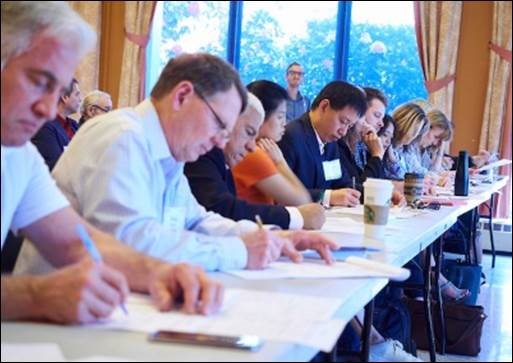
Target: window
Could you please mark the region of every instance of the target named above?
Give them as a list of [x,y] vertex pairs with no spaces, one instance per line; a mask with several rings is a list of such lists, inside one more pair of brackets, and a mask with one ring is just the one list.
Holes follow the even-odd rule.
[[[168,59],[184,52],[206,51],[228,59],[228,53],[237,65],[242,79],[245,84],[258,79],[269,79],[286,86],[285,76],[286,66],[295,61],[301,64],[306,72],[301,91],[312,100],[324,85],[342,74],[350,83],[378,88],[384,91],[389,99],[389,113],[399,104],[415,98],[426,98],[427,94],[424,86],[414,30],[413,2],[370,2],[358,1],[348,2],[326,1],[304,2],[268,1],[246,1],[241,3],[225,1],[158,1],[148,53],[147,94],[153,85]],[[351,15],[350,24],[344,24],[346,9]],[[338,54],[347,54],[347,59],[336,58]],[[241,11],[229,11],[239,6],[243,6]]]
[[286,86],[285,75],[287,66],[294,61],[301,64],[305,72],[304,85],[300,88],[307,97],[314,97],[326,83],[330,82],[334,76],[334,64],[336,29],[337,2],[331,1],[304,2],[296,3],[281,1],[244,1],[242,21],[239,71],[245,84],[258,79],[268,79]]
[[424,85],[415,36],[413,10],[413,2],[352,1],[352,10],[348,65],[348,81],[363,86],[369,86],[377,88],[383,91],[389,100],[388,113],[400,104],[416,98],[427,98],[427,93]]
[[149,70],[147,80],[146,94],[149,94],[159,75],[168,60],[184,52],[188,53],[197,52],[206,52],[226,58],[226,50],[229,14],[229,2],[225,1],[158,1],[152,25],[151,38],[147,62]]

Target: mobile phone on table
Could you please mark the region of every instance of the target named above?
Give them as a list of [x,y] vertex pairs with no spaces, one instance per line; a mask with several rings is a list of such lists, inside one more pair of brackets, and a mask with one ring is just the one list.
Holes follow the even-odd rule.
[[151,341],[179,343],[203,345],[228,348],[232,348],[256,351],[262,346],[262,340],[257,336],[252,335],[230,336],[196,333],[189,333],[166,330],[160,330],[150,334],[149,338]]

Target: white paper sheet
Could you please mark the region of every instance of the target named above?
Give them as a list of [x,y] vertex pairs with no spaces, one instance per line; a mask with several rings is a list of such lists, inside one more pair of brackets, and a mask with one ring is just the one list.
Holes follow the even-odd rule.
[[27,344],[23,343],[9,343],[1,342],[1,358],[2,362],[31,362],[35,361],[40,362],[62,362],[66,361],[58,345],[54,343],[31,343]]
[[326,215],[330,217],[337,217],[351,215],[363,216],[363,206],[364,205],[360,204],[354,207],[332,207],[327,210],[326,211]]
[[[360,222],[363,222],[363,209],[364,209],[363,205],[358,205],[358,206],[349,208],[347,207],[337,207],[331,208],[326,211],[327,218],[335,218],[339,220],[342,219],[344,223],[351,225],[352,224]],[[404,207],[399,207],[395,206],[390,208],[388,217],[389,223],[393,223],[397,219],[408,219],[416,216],[424,212],[421,210],[414,210],[410,208]],[[362,220],[357,221],[353,219],[347,218],[347,216],[358,216],[362,217]],[[347,220],[349,219],[354,223],[351,223]]]
[[339,247],[360,248],[364,248],[365,239],[362,233],[333,232],[327,232],[323,230],[317,230],[312,232],[321,234],[333,241]]
[[[363,218],[361,221],[357,221],[351,218],[343,217],[327,217],[325,223],[320,231],[320,232],[333,233],[345,233],[355,235],[359,235],[363,236],[364,232],[364,227]],[[408,219],[405,211],[403,214],[405,218],[397,218],[390,220],[386,227],[386,231],[385,234],[388,235],[396,234],[402,229],[396,224],[402,219]],[[418,215],[418,213],[412,214],[410,213],[411,216]]]
[[364,231],[364,227],[363,220],[359,222],[347,217],[327,217],[325,222],[321,230],[322,232],[341,233],[341,232],[346,233],[358,234],[363,235]]
[[332,317],[341,304],[343,299],[327,298],[271,292],[256,291],[239,289],[227,289],[225,293],[225,300],[222,311],[212,316],[189,315],[178,312],[158,312],[151,304],[148,298],[135,295],[131,295],[126,304],[129,314],[125,315],[118,308],[108,321],[91,325],[102,329],[117,329],[133,331],[153,332],[159,330],[172,330],[234,336],[235,335],[256,335],[264,340],[286,341],[310,346],[327,352],[332,349],[347,322],[340,320],[333,320]]
[[241,270],[227,271],[227,273],[249,280],[293,279],[294,278],[308,279],[331,278],[355,278],[382,277],[403,280],[409,276],[408,270],[387,265],[357,257],[350,257],[344,262],[336,262],[331,265],[328,265],[321,261],[313,260],[306,260],[301,263],[296,263],[284,261],[278,261],[270,264],[270,266],[264,270]]
[[70,361],[72,362],[136,362],[136,360],[132,360],[125,358],[109,356],[101,356],[97,355],[99,356],[90,356],[79,359],[73,360]]

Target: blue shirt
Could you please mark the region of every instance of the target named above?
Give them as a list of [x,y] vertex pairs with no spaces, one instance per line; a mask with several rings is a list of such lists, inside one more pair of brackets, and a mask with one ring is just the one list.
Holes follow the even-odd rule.
[[151,256],[172,262],[185,261],[200,265],[208,270],[243,269],[247,263],[247,250],[239,235],[257,229],[256,224],[247,220],[236,222],[205,210],[192,195],[188,182],[183,173],[184,164],[176,160],[171,153],[160,124],[157,113],[151,101],[147,99],[135,107],[122,109],[91,119],[80,128],[56,166],[53,173],[59,186],[77,211],[94,225],[136,249]]
[[392,162],[388,161],[385,168],[386,172],[386,176],[395,179],[404,179],[405,173],[417,173],[425,175],[427,174],[429,170],[422,166],[420,151],[417,145],[409,145],[393,149],[395,154],[396,162]]
[[291,99],[289,95],[287,98],[287,102],[286,119],[287,123],[296,119],[297,119],[310,109],[310,100],[305,96],[304,96],[298,91],[296,100]]

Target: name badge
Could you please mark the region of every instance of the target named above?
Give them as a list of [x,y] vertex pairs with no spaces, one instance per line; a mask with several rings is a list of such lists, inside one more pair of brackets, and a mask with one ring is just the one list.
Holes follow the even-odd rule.
[[180,231],[184,229],[185,225],[185,208],[181,207],[166,207],[164,213],[163,224],[170,227],[174,230]]
[[325,179],[327,181],[339,179],[342,177],[342,171],[340,165],[340,161],[337,159],[329,161],[324,161],[323,164],[322,162]]

